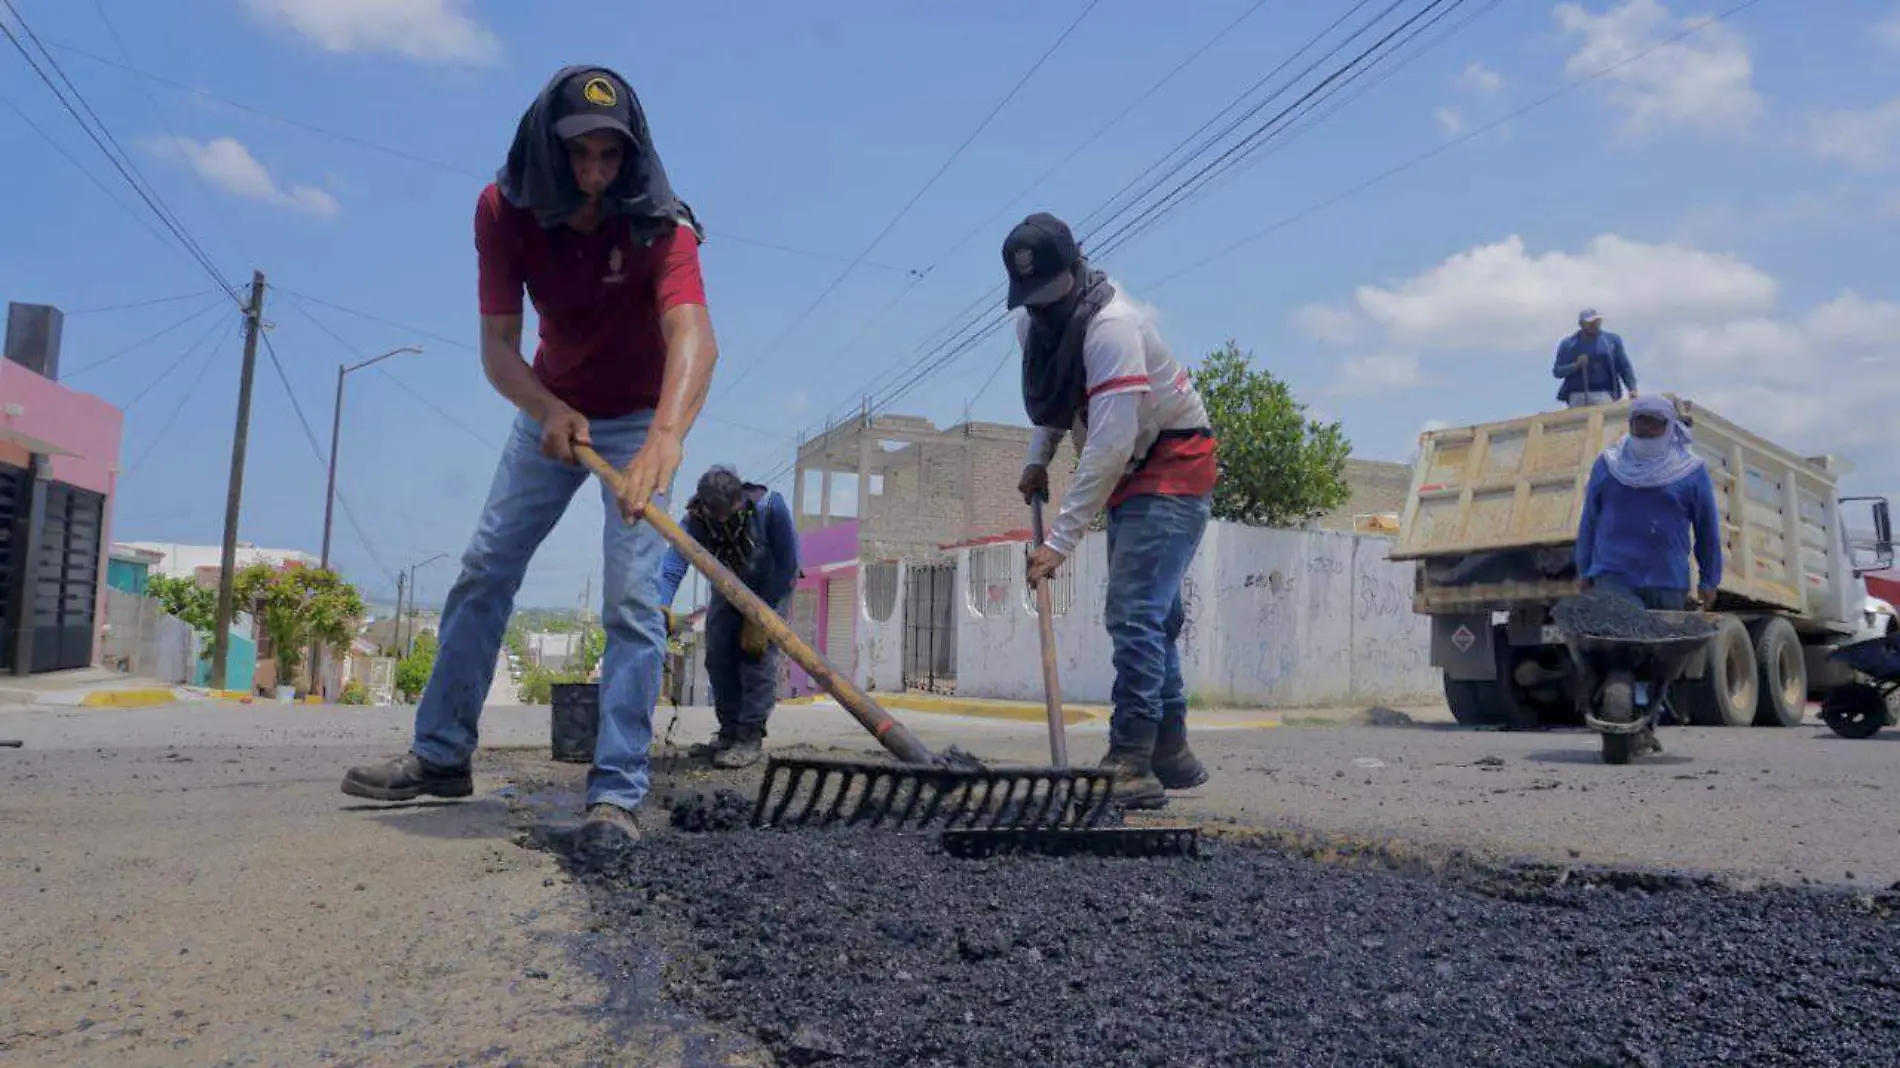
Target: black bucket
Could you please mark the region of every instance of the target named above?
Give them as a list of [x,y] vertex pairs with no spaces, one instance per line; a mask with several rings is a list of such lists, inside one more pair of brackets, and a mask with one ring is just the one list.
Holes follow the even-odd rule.
[[551,686],[551,747],[553,760],[574,763],[592,763],[599,724],[599,685],[595,683],[556,683]]

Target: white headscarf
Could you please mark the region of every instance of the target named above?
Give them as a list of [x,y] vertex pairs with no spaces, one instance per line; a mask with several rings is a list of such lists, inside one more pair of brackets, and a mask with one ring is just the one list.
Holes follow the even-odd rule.
[[1665,421],[1668,427],[1661,437],[1645,439],[1626,433],[1620,440],[1606,449],[1603,455],[1610,473],[1620,482],[1632,488],[1657,488],[1670,485],[1704,467],[1706,462],[1694,451],[1692,435],[1682,422],[1672,402],[1664,398],[1651,395],[1632,401],[1630,420],[1648,416]]

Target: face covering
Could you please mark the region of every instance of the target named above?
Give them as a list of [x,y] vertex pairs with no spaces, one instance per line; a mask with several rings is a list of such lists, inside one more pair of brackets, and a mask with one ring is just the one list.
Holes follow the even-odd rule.
[[1028,333],[1023,343],[1023,385],[1026,413],[1035,426],[1069,429],[1086,402],[1086,373],[1082,352],[1088,326],[1095,314],[1112,299],[1116,291],[1104,273],[1080,261],[1075,282],[1068,297],[1044,308],[1030,308]]
[[703,519],[707,526],[712,543],[709,547],[717,559],[735,572],[741,571],[749,565],[755,548],[752,518],[753,504],[749,501],[722,521]]
[[1640,461],[1653,460],[1663,455],[1669,444],[1668,437],[1643,438],[1630,435],[1624,449],[1632,458]]

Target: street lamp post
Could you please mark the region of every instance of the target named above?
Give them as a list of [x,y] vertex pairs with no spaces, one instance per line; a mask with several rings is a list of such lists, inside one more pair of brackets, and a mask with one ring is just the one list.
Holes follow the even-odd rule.
[[336,396],[333,408],[333,426],[329,460],[320,567],[329,570],[340,440],[341,416],[346,377],[349,373],[369,367],[399,354],[408,353],[420,354],[423,350],[421,346],[404,346],[353,365],[340,365],[337,378]]

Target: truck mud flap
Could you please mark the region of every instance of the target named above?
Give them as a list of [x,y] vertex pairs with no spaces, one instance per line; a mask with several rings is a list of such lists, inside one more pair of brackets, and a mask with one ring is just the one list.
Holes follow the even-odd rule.
[[1498,664],[1494,643],[1494,630],[1490,613],[1465,615],[1441,615],[1432,617],[1431,645],[1430,650],[1432,664],[1442,669],[1447,677],[1456,681],[1477,681],[1490,682],[1498,680]]

